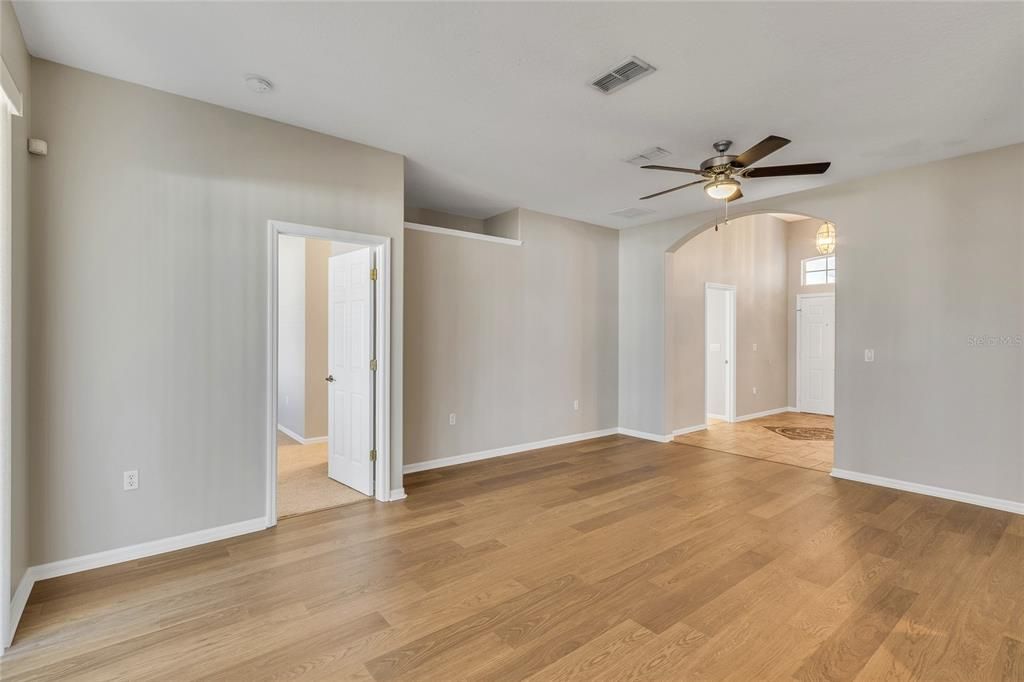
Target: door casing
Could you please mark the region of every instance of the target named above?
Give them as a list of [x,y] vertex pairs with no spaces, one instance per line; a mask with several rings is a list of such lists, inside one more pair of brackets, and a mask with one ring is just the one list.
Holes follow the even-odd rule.
[[266,526],[271,527],[277,524],[277,448],[276,444],[277,422],[278,324],[278,236],[286,235],[365,245],[374,249],[377,271],[375,298],[375,354],[377,365],[374,381],[374,407],[375,413],[374,438],[377,455],[374,470],[374,498],[380,501],[391,501],[391,457],[390,434],[391,400],[390,386],[391,344],[391,238],[379,235],[273,220],[268,222],[268,268],[266,349],[266,436],[267,440],[265,493],[266,503]]

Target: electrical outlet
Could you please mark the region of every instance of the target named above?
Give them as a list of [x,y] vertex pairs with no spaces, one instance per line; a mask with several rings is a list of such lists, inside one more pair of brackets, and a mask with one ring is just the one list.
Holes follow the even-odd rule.
[[752,391],[753,395],[757,395],[758,393],[758,389],[756,386],[752,388]]
[[573,409],[577,411],[579,410],[579,401],[578,399],[573,401]]
[[123,471],[123,490],[134,490],[139,488],[139,475],[138,470]]
[[864,349],[864,362],[874,362],[874,349]]
[[449,416],[449,425],[454,426],[456,423],[456,413],[450,413]]

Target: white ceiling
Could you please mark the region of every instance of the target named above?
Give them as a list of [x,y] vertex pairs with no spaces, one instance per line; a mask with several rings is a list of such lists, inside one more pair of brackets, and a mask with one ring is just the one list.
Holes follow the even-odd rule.
[[[481,218],[518,206],[620,228],[712,207],[699,186],[644,202],[637,197],[684,182],[688,176],[642,170],[623,160],[658,145],[674,153],[657,163],[691,166],[712,155],[712,141],[731,137],[740,150],[773,133],[794,141],[763,163],[834,162],[825,177],[746,180],[743,188],[748,201],[1024,140],[1024,3],[602,3],[441,3],[57,2],[16,2],[16,8],[30,51],[36,56],[402,153],[407,157],[407,203]],[[588,87],[588,81],[633,54],[653,64],[659,71],[608,96]],[[270,95],[248,91],[242,78],[251,72],[268,77],[277,86]],[[636,221],[608,215],[611,211],[640,205],[657,211]]]

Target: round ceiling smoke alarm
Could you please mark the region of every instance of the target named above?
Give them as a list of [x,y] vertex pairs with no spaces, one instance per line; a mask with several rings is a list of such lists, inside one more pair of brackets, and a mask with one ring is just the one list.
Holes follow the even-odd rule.
[[265,93],[270,92],[273,88],[273,84],[267,79],[263,77],[254,75],[246,76],[245,82],[250,90],[257,93]]

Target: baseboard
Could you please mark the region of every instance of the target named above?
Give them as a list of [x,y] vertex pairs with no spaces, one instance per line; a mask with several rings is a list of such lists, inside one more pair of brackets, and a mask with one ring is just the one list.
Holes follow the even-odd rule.
[[677,429],[672,432],[672,437],[684,435],[695,432],[705,430],[707,429],[707,424],[701,424],[693,426],[686,427],[679,429]]
[[390,491],[389,497],[389,501],[393,502],[395,501],[399,501],[406,498],[406,494],[404,488],[397,488]]
[[782,407],[735,417],[734,421],[739,422],[751,420],[787,412],[796,412],[795,408],[789,407]]
[[309,438],[304,438],[293,431],[279,424],[276,428],[290,438],[299,442],[300,444],[305,445],[328,442],[328,436]]
[[42,580],[116,564],[199,545],[262,530],[267,527],[266,518],[262,516],[254,519],[119,548],[44,564],[33,567],[35,580]]
[[409,464],[402,467],[404,474],[412,473],[504,456],[521,452],[571,443],[615,434],[622,431],[618,429],[612,428],[602,430],[569,435],[540,441],[469,453]]
[[671,442],[673,436],[672,434],[666,435],[656,434],[629,429],[620,426],[616,431],[620,434],[642,439],[649,440],[661,443],[666,443]]
[[1024,502],[1020,502],[938,487],[852,471],[834,468],[831,472],[832,477],[941,498],[1009,512],[1024,515]]
[[22,577],[15,592],[12,597],[10,608],[9,631],[7,639],[0,648],[0,655],[2,655],[2,650],[10,646],[27,603],[30,594],[36,580],[34,567],[28,567]]

